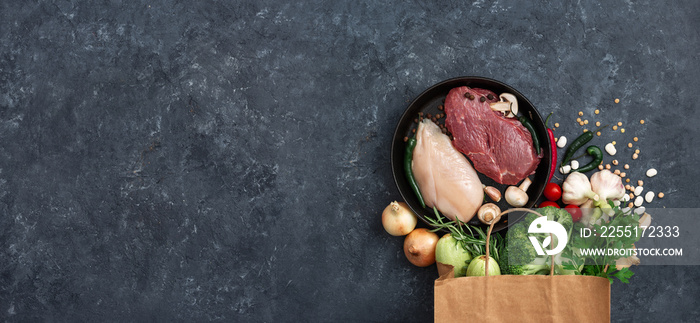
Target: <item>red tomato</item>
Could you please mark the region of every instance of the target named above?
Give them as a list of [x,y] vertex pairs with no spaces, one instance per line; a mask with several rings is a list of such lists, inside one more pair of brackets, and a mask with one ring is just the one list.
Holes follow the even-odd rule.
[[569,212],[571,214],[573,222],[578,222],[580,221],[582,216],[582,212],[578,206],[570,204],[565,207],[565,210]]
[[543,202],[539,204],[539,208],[543,208],[548,206],[552,206],[557,208],[561,208],[560,207],[556,202],[550,201],[543,201]]
[[546,185],[546,186],[544,190],[544,196],[550,201],[556,201],[560,199],[562,195],[562,190],[561,188],[558,184],[551,182]]

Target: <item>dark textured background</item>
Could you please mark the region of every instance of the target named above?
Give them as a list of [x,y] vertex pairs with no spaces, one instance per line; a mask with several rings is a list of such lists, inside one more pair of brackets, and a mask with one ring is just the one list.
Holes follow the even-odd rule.
[[[389,201],[400,198],[390,171],[389,148],[394,127],[409,101],[430,85],[454,76],[477,75],[498,79],[516,87],[545,114],[554,111],[560,134],[580,134],[575,113],[582,110],[591,121],[625,122],[626,135],[608,130],[598,144],[617,139],[619,147],[635,135],[640,137],[641,158],[633,162],[623,148],[619,158],[632,165],[629,175],[637,180],[649,166],[659,168],[659,175],[647,181],[649,189],[666,192],[666,198],[653,202],[656,207],[698,207],[698,134],[700,1],[618,1],[602,4],[582,2],[461,1],[308,1],[294,4],[275,1],[9,1],[0,1],[0,316],[9,321],[194,320],[269,321],[431,321],[435,270],[412,267],[403,256],[401,238],[391,237],[382,230],[379,213]],[[641,267],[629,285],[615,283],[612,288],[612,321],[697,321],[699,310],[699,267]],[[594,108],[604,111],[594,119]]]

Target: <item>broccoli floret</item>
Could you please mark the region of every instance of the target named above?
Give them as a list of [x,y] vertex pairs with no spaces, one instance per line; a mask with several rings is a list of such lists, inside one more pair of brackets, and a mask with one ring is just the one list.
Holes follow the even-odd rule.
[[566,230],[568,234],[568,238],[570,239],[573,226],[573,220],[571,216],[568,211],[550,206],[538,209],[538,211],[544,216],[546,216],[549,221],[554,221],[560,223]]
[[501,255],[501,269],[503,274],[518,275],[526,274],[538,268],[525,268],[537,258],[537,254],[528,237],[528,231],[529,225],[539,216],[529,213],[519,222],[511,226],[506,233],[506,241],[504,250]]
[[[524,275],[547,274],[550,272],[550,267],[547,263],[547,257],[543,256],[538,256],[528,237],[529,236],[528,229],[531,223],[539,216],[529,212],[524,219],[513,225],[507,230],[505,247],[501,255],[501,270],[503,274],[516,275]],[[546,207],[538,210],[538,212],[547,217],[549,221],[555,221],[563,225],[570,236],[573,228],[573,222],[569,213],[565,210],[558,209],[554,207]]]

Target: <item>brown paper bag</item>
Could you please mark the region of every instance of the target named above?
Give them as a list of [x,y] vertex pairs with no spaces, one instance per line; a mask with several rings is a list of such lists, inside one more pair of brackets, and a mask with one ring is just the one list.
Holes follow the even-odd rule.
[[454,273],[450,270],[435,281],[434,288],[434,322],[610,322],[610,283],[606,278],[587,276],[571,276],[567,275],[555,276],[542,275],[522,276],[507,275],[484,277],[466,277],[454,278]]

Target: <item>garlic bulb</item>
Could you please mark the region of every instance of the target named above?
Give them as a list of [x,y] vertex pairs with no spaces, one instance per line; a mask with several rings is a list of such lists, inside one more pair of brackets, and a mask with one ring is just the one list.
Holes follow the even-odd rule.
[[606,170],[599,171],[593,174],[590,179],[591,188],[599,197],[601,203],[607,203],[608,200],[620,200],[625,194],[625,189],[621,177],[613,173],[609,170],[605,169]]
[[591,184],[587,176],[579,172],[570,173],[562,185],[563,194],[562,195],[562,200],[564,204],[573,204],[578,206],[581,205],[589,199],[592,199],[598,202],[599,197],[591,188]]

